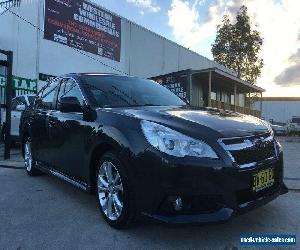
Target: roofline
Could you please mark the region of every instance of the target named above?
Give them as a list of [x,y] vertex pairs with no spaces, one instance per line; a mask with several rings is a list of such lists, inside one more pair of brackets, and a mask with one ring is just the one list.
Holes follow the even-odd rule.
[[173,74],[177,74],[186,73],[188,74],[193,71],[190,69],[186,69],[184,70],[174,71],[167,73],[154,76],[150,76],[149,79],[158,78],[156,77],[161,77]]
[[259,92],[265,92],[266,90],[260,87],[245,81],[237,77],[222,70],[218,68],[214,67],[215,68],[209,68],[201,70],[192,70],[192,73],[200,73],[213,71],[214,72],[229,78],[242,84],[250,88],[257,90]]
[[198,70],[194,70],[190,68],[188,69],[172,72],[167,73],[155,76],[149,77],[150,79],[158,77],[160,77],[172,74],[181,73],[185,73],[185,71],[188,75],[188,73],[192,74],[199,73],[203,73],[212,71],[229,78],[242,84],[250,88],[254,89],[259,92],[265,92],[266,90],[260,87],[250,83],[242,80],[237,77],[226,72],[218,68],[214,67],[215,68],[209,68]]
[[111,76],[109,75],[116,76],[126,76],[121,74],[115,73],[109,73],[93,72],[81,72],[79,73],[68,73],[60,76],[60,77],[64,77],[65,75],[65,77],[72,76],[77,75],[75,76],[90,75],[96,75]]
[[300,103],[300,97],[263,97],[259,100],[266,101],[299,101]]

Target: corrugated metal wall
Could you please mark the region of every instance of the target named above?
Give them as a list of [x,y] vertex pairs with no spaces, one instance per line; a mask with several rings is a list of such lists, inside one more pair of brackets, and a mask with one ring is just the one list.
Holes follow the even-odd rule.
[[196,81],[193,81],[192,90],[193,88],[192,96],[192,100],[191,104],[194,106],[201,107],[205,106],[203,98],[203,86],[201,86],[201,83],[197,83]]
[[[0,17],[0,34],[1,32],[0,48],[14,51],[14,67],[13,71],[14,75],[34,79],[38,78],[39,73],[54,75],[59,75],[71,72],[115,72],[110,68],[98,62],[100,61],[108,65],[128,74],[143,77],[149,77],[187,69],[201,69],[213,67],[217,67],[230,72],[229,70],[204,57],[197,54],[126,19],[122,18],[121,35],[121,61],[117,62],[95,55],[84,52],[89,55],[89,57],[82,55],[72,48],[50,41],[43,39],[43,33],[8,12]],[[43,30],[44,22],[44,1],[24,1],[19,9],[13,8],[12,10],[32,23],[38,26]]]
[[[273,119],[274,121],[281,122],[286,122],[293,116],[300,116],[300,101],[263,101],[262,106],[262,117],[266,119],[267,120]],[[255,108],[260,111],[260,103],[259,101],[255,103]]]

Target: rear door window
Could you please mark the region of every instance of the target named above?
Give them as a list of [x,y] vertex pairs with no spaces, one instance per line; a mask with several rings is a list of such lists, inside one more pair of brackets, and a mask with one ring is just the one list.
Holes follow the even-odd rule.
[[37,108],[46,109],[51,110],[55,108],[54,101],[55,95],[56,95],[60,80],[61,79],[55,79],[55,80],[51,82],[51,84],[45,88],[39,96],[37,103]]
[[12,104],[11,109],[14,111],[16,111],[17,106],[20,105],[26,105],[26,102],[24,97],[22,96],[18,97],[17,97],[12,100]]

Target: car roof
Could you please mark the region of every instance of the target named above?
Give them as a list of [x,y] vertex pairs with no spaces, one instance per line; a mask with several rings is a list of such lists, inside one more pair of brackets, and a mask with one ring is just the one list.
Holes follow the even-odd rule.
[[90,72],[88,73],[70,73],[63,76],[70,76],[68,77],[77,76],[93,75],[104,76],[127,76],[125,75],[118,74],[112,73],[104,73],[94,72]]

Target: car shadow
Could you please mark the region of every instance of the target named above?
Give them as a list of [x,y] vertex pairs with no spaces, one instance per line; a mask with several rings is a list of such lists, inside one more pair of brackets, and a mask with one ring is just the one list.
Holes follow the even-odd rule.
[[[148,246],[167,249],[168,248],[182,249],[182,245],[188,248],[194,248],[201,245],[207,248],[235,249],[239,244],[239,238],[241,234],[267,234],[284,232],[284,227],[280,228],[278,224],[284,224],[286,220],[286,215],[285,211],[276,205],[276,200],[262,207],[248,213],[232,218],[229,222],[203,225],[176,225],[160,223],[146,218],[139,220],[135,226],[126,230],[116,230],[108,226],[102,217],[99,211],[96,196],[87,194],[76,188],[54,177],[43,175],[41,181],[45,182],[46,186],[51,187],[60,198],[65,200],[72,211],[72,214],[77,217],[78,224],[88,229],[86,233],[97,241],[96,235],[104,230],[111,235],[113,242],[117,246],[125,243],[131,245]],[[179,241],[181,247],[178,246]]]

